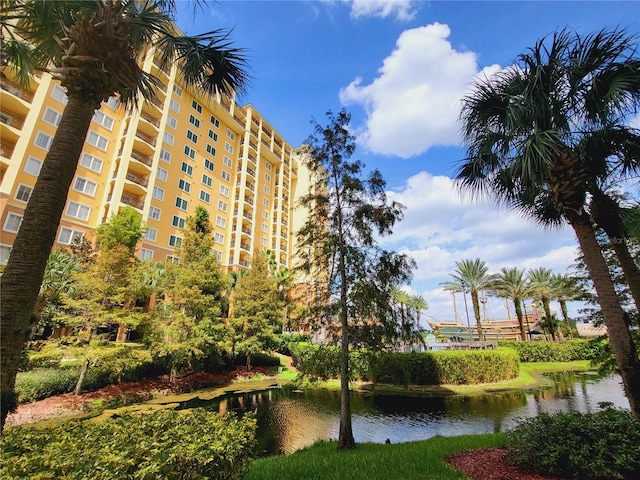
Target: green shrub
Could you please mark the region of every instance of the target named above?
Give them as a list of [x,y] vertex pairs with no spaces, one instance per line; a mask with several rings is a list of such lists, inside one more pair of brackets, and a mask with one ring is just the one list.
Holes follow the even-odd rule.
[[631,412],[614,408],[609,404],[601,404],[601,410],[590,414],[573,413],[541,414],[537,417],[525,421],[512,430],[506,433],[509,447],[507,457],[511,463],[549,473],[582,480],[607,479],[635,479],[640,469],[640,425]]
[[25,478],[82,480],[127,478],[143,480],[160,478],[183,479],[236,479],[246,475],[255,444],[256,420],[249,415],[239,419],[232,415],[220,416],[217,412],[196,409],[188,412],[162,411],[146,414],[129,414],[102,422],[64,422],[51,428],[12,428],[4,430],[0,445],[3,461],[0,471],[0,478],[7,479]]
[[[350,378],[381,383],[404,385],[412,384],[420,385],[491,383],[518,377],[519,367],[517,354],[510,349],[500,349],[496,351],[450,351],[399,353],[393,352],[375,352],[360,350],[351,352],[350,361]],[[340,352],[337,347],[319,346],[306,343],[291,344],[294,362],[299,371],[308,376],[323,379],[335,378],[339,376],[340,366]]]
[[70,367],[68,368],[61,368],[37,369],[24,372],[19,372],[16,378],[16,384],[15,388],[18,395],[18,403],[24,403],[31,402],[51,396],[73,391],[78,379],[80,371],[79,367]]
[[[260,352],[256,352],[251,355],[251,366],[255,367],[258,366],[268,366],[268,367],[280,365],[280,358],[276,356],[265,353]],[[246,365],[246,354],[240,354],[235,357],[234,361],[234,365]]]
[[534,362],[562,362],[578,360],[593,360],[599,357],[604,347],[603,343],[600,341],[577,339],[579,340],[571,340],[563,343],[540,341],[516,342],[511,342],[503,341],[499,342],[499,346],[511,348],[517,351],[521,362],[525,363]]

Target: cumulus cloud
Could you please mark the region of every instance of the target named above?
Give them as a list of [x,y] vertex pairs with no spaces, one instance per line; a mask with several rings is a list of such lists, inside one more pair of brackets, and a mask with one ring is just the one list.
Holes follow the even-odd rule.
[[468,89],[470,81],[479,73],[490,75],[499,69],[495,64],[479,72],[476,54],[470,51],[458,51],[454,49],[448,39],[452,31],[446,24],[435,23],[430,25],[406,30],[400,35],[391,54],[385,58],[376,78],[370,84],[363,84],[363,78],[356,78],[339,92],[342,105],[362,105],[367,115],[366,121],[358,133],[358,142],[374,153],[407,158],[419,154],[436,145],[446,146],[460,145],[458,118],[460,101]]
[[346,3],[351,3],[351,17],[355,19],[362,17],[379,17],[384,18],[394,16],[396,20],[405,22],[412,20],[415,16],[416,12],[414,8],[414,1],[410,0],[342,0]]

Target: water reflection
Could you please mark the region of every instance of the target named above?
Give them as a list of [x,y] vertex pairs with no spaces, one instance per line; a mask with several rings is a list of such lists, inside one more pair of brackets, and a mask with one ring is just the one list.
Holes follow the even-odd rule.
[[[506,393],[476,396],[457,396],[430,398],[390,395],[352,394],[353,429],[356,441],[382,443],[387,439],[394,443],[426,439],[437,435],[448,436],[498,432],[513,427],[521,418],[535,416],[542,412],[576,411],[589,412],[596,410],[600,402],[610,402],[619,407],[629,409],[629,404],[623,393],[620,376],[602,378],[590,373],[562,372],[550,375],[554,386],[532,393]],[[182,403],[180,408],[207,407],[223,412],[232,411],[254,411],[257,415],[259,450],[262,455],[289,453],[309,445],[320,439],[337,439],[339,426],[340,392],[321,390],[297,390],[290,387],[238,394],[229,393],[212,401],[194,398]]]

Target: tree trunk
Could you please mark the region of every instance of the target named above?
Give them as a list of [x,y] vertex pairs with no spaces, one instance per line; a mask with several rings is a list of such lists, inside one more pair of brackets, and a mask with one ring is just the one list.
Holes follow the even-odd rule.
[[82,387],[86,377],[90,364],[90,360],[91,359],[87,358],[84,363],[81,370],[74,392],[75,395],[80,395],[82,390]]
[[477,325],[477,329],[479,337],[479,341],[484,341],[485,338],[481,323],[479,303],[478,292],[476,291],[470,291],[471,295],[474,314],[476,321]]
[[550,309],[550,303],[548,298],[544,297],[541,299],[546,318],[546,323],[550,333],[553,342],[556,342],[555,328]]
[[249,350],[246,355],[246,370],[249,371],[251,370],[251,353]]
[[525,328],[524,323],[522,308],[520,299],[514,298],[513,300],[515,311],[519,324],[522,341],[526,341],[528,338]]
[[21,354],[31,326],[30,319],[39,291],[48,257],[53,245],[61,216],[65,205],[69,187],[73,179],[84,142],[96,105],[75,97],[70,97],[50,149],[44,160],[41,171],[24,214],[22,223],[6,267],[0,281],[0,330],[2,334],[0,345],[0,385],[2,406],[0,429],[4,426],[6,416],[15,405],[15,380]]
[[563,299],[559,299],[558,301],[560,305],[562,314],[563,315],[563,319],[567,327],[569,334],[569,339],[573,341],[573,336],[569,317],[566,302],[567,301]]
[[609,338],[623,382],[624,389],[632,410],[637,418],[640,419],[640,360],[628,327],[625,321],[624,314],[615,291],[613,282],[610,276],[608,267],[597,242],[591,221],[583,213],[570,216],[569,221],[575,232],[584,256],[585,263],[592,279],[603,315]]

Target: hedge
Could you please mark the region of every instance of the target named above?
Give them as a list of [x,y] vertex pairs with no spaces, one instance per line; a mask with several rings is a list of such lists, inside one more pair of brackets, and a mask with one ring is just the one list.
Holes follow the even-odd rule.
[[563,343],[540,341],[514,342],[500,341],[499,346],[513,349],[517,351],[521,362],[525,363],[534,362],[562,362],[578,360],[593,360],[601,356],[606,346],[606,341],[602,340],[591,340],[577,339],[568,341]]
[[[490,383],[516,378],[519,373],[519,364],[517,354],[510,349],[499,349],[495,351],[444,351],[401,353],[387,352],[374,352],[366,350],[355,350],[350,353],[350,378],[378,383],[409,385],[471,384]],[[296,368],[305,375],[321,379],[338,378],[340,369],[340,351],[338,347],[321,346],[304,343],[290,345]]]
[[247,473],[255,445],[256,420],[249,414],[239,419],[232,415],[220,416],[217,411],[196,409],[189,411],[159,411],[154,413],[128,414],[102,422],[81,421],[63,422],[51,428],[20,427],[4,429],[0,445],[0,450],[3,461],[0,470],[0,478],[7,479],[27,478],[80,480],[109,479],[130,479],[149,480],[162,478],[199,479],[204,478],[224,480],[241,478]]

